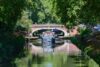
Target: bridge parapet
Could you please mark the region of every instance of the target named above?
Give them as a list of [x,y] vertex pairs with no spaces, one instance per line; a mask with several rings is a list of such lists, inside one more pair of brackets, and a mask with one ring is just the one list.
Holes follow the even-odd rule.
[[54,28],[59,28],[57,27],[61,28],[65,28],[65,26],[64,25],[52,24],[34,24],[33,23],[32,28],[47,28],[45,27]]

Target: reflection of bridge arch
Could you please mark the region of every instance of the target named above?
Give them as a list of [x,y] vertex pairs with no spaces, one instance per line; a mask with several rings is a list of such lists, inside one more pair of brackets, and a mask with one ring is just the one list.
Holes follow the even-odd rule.
[[30,35],[32,35],[35,31],[43,29],[53,29],[62,30],[60,31],[64,32],[65,35],[63,36],[68,36],[68,33],[66,27],[64,25],[54,24],[33,24],[33,26],[32,26]]

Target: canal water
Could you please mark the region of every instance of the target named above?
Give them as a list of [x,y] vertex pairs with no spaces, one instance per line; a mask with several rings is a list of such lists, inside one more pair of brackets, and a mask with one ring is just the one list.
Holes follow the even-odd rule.
[[55,45],[54,47],[55,43],[54,40],[55,40],[54,36],[55,38],[54,34],[53,34],[49,32],[49,35],[48,33],[47,35],[48,31],[47,33],[41,35],[41,40],[40,40],[42,44],[41,45],[43,52],[40,56],[40,54],[36,55],[33,55],[33,60],[31,60],[35,62],[32,63],[32,67],[66,67],[67,58],[67,54],[61,53],[54,53],[54,49]]
[[55,35],[51,32],[50,31],[48,35],[45,31],[45,34],[42,34],[41,39],[42,39],[42,43],[43,51],[46,53],[53,53],[54,50],[53,49],[54,42],[53,44],[54,36]]
[[[62,40],[58,38],[58,40],[54,39],[52,38],[54,38],[53,35],[43,35],[45,36],[41,36],[41,38],[36,40],[32,40],[31,43],[28,44],[31,45],[31,50],[30,54],[27,55],[29,55],[26,59],[26,57],[21,59],[18,61],[17,59],[16,63],[15,61],[16,67],[100,67],[98,66],[99,65],[95,66],[96,64],[94,61],[83,53],[79,51],[79,50],[73,43],[72,44],[70,40]],[[55,40],[55,44],[52,40],[52,39]],[[60,42],[64,41],[63,42],[65,43],[61,43]],[[60,44],[58,46],[58,43],[60,43]]]
[[88,65],[86,61],[88,60],[83,56],[85,55],[81,55],[79,49],[68,40],[67,42],[65,39],[64,44],[60,45],[61,46],[56,46],[56,44],[52,41],[55,40],[54,37],[54,35],[50,35],[44,34],[46,35],[42,35],[40,40],[36,41],[38,42],[41,41],[40,44],[41,42],[40,46],[36,47],[36,45],[32,47],[37,50],[35,51],[34,49],[33,52],[35,52],[34,51],[38,53],[33,53],[32,52],[32,56],[31,65],[28,66],[30,67],[89,67],[86,65]]
[[[67,56],[63,54],[44,54],[44,55],[36,57],[35,56],[33,59],[34,62],[32,64],[32,67],[66,67],[67,63],[66,65],[67,60]],[[34,61],[34,58],[37,60]]]
[[[31,47],[30,51],[31,50],[30,54],[26,54],[28,55],[27,57],[19,58],[18,60],[18,58],[14,61],[16,62],[12,62],[0,64],[0,67],[99,67],[94,61],[83,53],[80,53],[80,50],[73,44],[72,44],[70,40],[61,40],[63,39],[59,40],[59,38],[57,42],[53,42],[56,41],[55,38],[55,36],[53,35],[44,35],[42,36],[40,37],[42,38],[33,41],[33,42],[29,43],[29,44]],[[61,43],[62,41],[65,43]],[[59,42],[60,44],[58,45]]]

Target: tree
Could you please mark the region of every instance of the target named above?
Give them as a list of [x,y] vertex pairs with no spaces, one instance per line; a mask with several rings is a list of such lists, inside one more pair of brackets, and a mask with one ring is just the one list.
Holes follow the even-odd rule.
[[30,13],[28,10],[23,10],[21,19],[18,20],[16,26],[16,27],[20,26],[26,29],[26,31],[31,30],[32,23],[33,23],[31,19],[29,18],[30,16],[29,17]]
[[[3,65],[7,65],[4,63],[12,64],[11,60],[12,61],[21,54],[19,53],[24,51],[22,51],[23,49],[24,44],[25,42],[25,38],[24,40],[23,36],[20,35],[18,36],[13,35],[13,32],[14,30],[18,19],[20,19],[22,10],[25,8],[26,4],[26,0],[0,0],[0,53],[3,53],[1,54],[0,55],[0,63],[3,63]],[[4,66],[0,65],[2,67],[6,67],[8,66]],[[11,65],[10,67],[12,67]]]
[[78,1],[74,0],[54,0],[56,1],[56,5],[57,9],[56,8],[57,15],[61,17],[61,22],[66,25],[70,25],[77,24],[77,22],[80,23],[93,24],[100,23],[99,20],[100,22],[99,16],[100,18],[100,1],[98,0],[76,0]]
[[76,0],[78,1],[74,0],[56,0],[57,4],[56,5],[57,9],[56,7],[56,12],[59,17],[61,17],[61,23],[63,23],[65,25],[72,25],[76,23],[75,20],[76,22],[79,18],[79,12],[80,12],[82,7],[85,5],[85,1],[81,0]]
[[85,4],[82,8],[80,12],[79,13],[80,17],[79,15],[81,22],[88,24],[92,24],[91,23],[93,24],[100,23],[99,20],[100,22],[100,17],[99,19],[100,15],[100,1],[98,0],[85,0],[86,3]]
[[60,18],[56,15],[54,6],[53,2],[54,4],[54,0],[30,0],[30,2],[28,6],[29,9],[32,13],[31,18],[33,21],[33,23],[49,23],[47,22],[52,23],[60,22]]
[[2,30],[3,31],[12,31],[14,28],[16,24],[17,19],[19,19],[21,15],[21,11],[23,10],[26,3],[26,1],[24,0],[0,0],[0,28],[1,26],[0,31]]

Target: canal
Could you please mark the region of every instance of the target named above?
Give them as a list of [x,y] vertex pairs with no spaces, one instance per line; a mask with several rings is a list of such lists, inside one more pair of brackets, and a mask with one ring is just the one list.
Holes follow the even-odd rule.
[[[57,38],[53,35],[56,35],[51,33],[51,32],[43,32],[45,33],[41,35],[39,39],[33,41],[32,40],[30,44],[31,46],[31,52],[32,54],[31,67],[89,67],[86,65],[88,65],[86,61],[87,59],[83,56],[85,55],[81,55],[81,51],[72,43],[71,42],[70,40],[66,40]],[[50,34],[47,34],[48,33]]]
[[[38,37],[40,38],[33,39],[29,39],[28,44],[30,53],[29,51],[27,55],[27,56],[23,58],[20,59],[16,59],[15,62],[16,67],[99,67],[97,63],[86,54],[83,52],[74,44],[68,39],[63,39],[56,36],[54,35],[56,34],[49,32],[51,31],[47,31],[43,33]],[[47,34],[48,33],[50,34]]]

